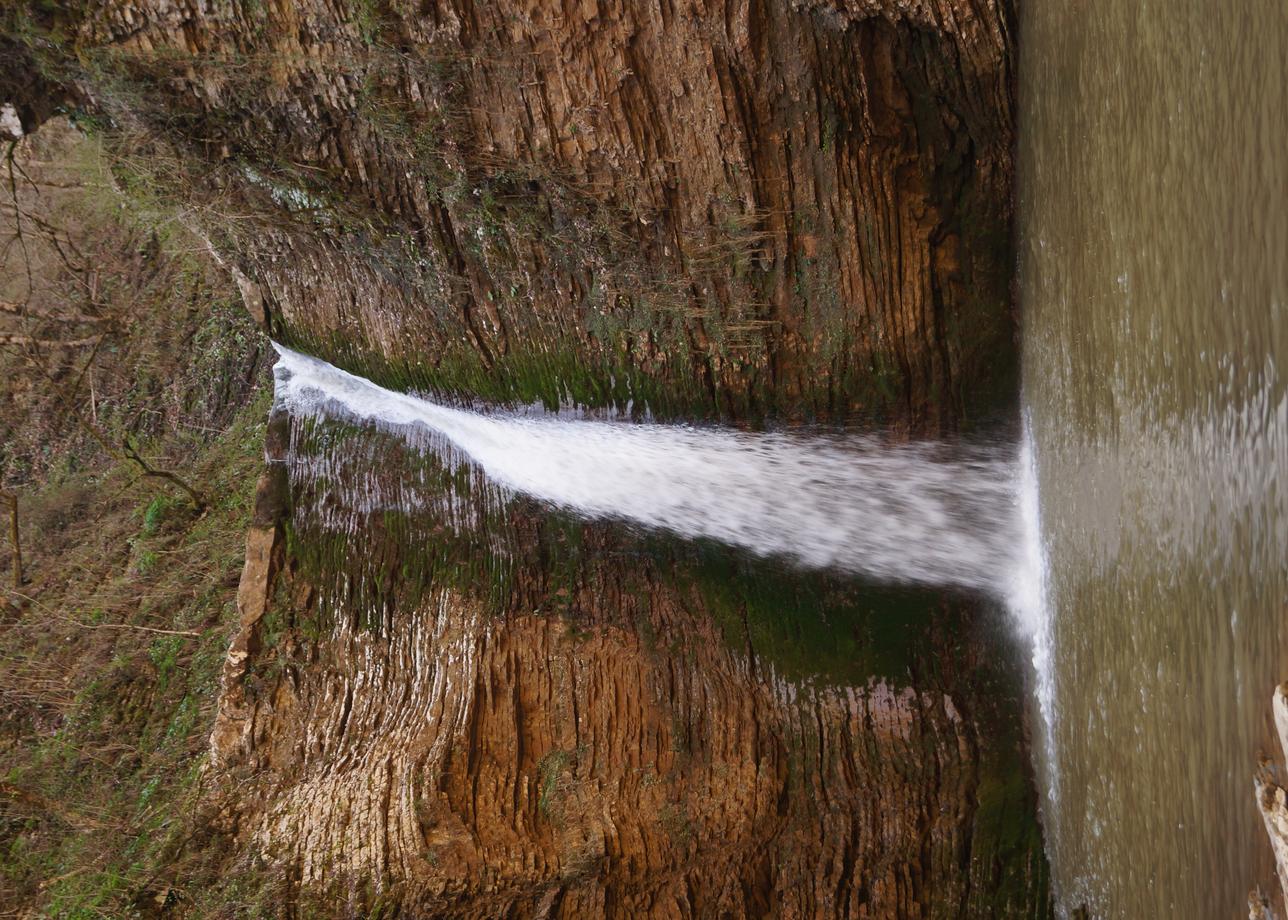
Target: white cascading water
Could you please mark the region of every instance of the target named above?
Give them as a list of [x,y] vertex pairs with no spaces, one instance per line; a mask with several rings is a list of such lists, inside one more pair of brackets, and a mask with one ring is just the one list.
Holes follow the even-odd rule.
[[1010,449],[959,449],[953,458],[943,444],[889,445],[872,438],[837,438],[519,415],[487,414],[447,407],[381,387],[311,357],[277,345],[276,388],[278,404],[296,414],[319,414],[367,423],[423,443],[425,428],[447,438],[500,486],[591,518],[617,518],[691,538],[711,538],[766,556],[782,556],[811,567],[829,567],[889,582],[956,587],[983,591],[1014,605],[1032,592],[1031,556],[1024,548],[1019,482]]
[[1043,820],[1048,829],[1058,814],[1059,788],[1056,753],[1055,722],[1057,716],[1054,668],[1054,637],[1047,595],[1049,565],[1041,530],[1037,459],[1030,417],[1026,410],[1015,476],[1018,515],[1019,557],[1005,599],[1009,610],[1020,632],[1030,642],[1034,696],[1040,721],[1040,742],[1043,747],[1043,758],[1036,764],[1043,773],[1045,796]]

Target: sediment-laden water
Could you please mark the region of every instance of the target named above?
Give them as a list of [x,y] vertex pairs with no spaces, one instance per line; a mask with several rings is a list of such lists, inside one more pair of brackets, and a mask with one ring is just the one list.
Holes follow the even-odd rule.
[[1048,847],[1062,912],[1086,906],[1091,916],[1207,918],[1246,916],[1245,897],[1253,884],[1271,882],[1269,852],[1253,802],[1252,779],[1260,753],[1272,755],[1267,728],[1271,690],[1284,673],[1288,543],[1288,144],[1288,5],[1267,0],[1242,3],[1025,3],[1022,41],[1019,226],[1024,343],[1024,395],[1035,457],[1047,572],[1040,668],[1051,732],[1039,749],[1048,797],[1044,808]]

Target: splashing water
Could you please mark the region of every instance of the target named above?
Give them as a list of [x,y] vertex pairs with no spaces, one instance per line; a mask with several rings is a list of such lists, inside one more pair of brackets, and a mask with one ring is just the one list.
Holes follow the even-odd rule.
[[941,444],[889,445],[869,437],[836,438],[506,414],[486,414],[448,407],[383,388],[312,357],[276,345],[280,358],[275,370],[278,405],[297,414],[321,414],[371,424],[420,446],[427,429],[447,438],[500,486],[591,518],[617,518],[691,538],[711,538],[766,556],[783,556],[810,567],[830,567],[884,581],[966,588],[1009,600],[1030,589],[1033,578],[1019,575],[1029,561],[1022,547],[1016,467],[1009,448],[950,448]]
[[1052,658],[1054,645],[1053,624],[1047,595],[1049,562],[1041,533],[1038,460],[1034,444],[1031,417],[1026,410],[1023,421],[1022,438],[1016,468],[1016,480],[1020,559],[1014,569],[1006,601],[1013,620],[1030,645],[1033,682],[1033,695],[1039,718],[1039,739],[1044,755],[1036,764],[1042,775],[1045,798],[1043,813],[1044,825],[1049,828],[1057,816],[1060,790],[1057,770],[1055,724],[1057,716],[1056,690]]

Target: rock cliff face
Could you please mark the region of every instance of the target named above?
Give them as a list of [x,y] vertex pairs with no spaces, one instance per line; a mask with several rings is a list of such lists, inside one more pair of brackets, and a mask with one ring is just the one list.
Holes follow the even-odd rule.
[[[699,549],[567,519],[489,492],[486,483],[367,433],[307,421],[285,436],[279,417],[280,481],[291,482],[282,574],[261,546],[268,527],[253,531],[242,589],[244,630],[225,673],[225,695],[212,743],[217,767],[237,782],[237,825],[243,844],[319,897],[369,886],[389,903],[432,916],[1030,916],[1044,907],[1044,868],[1025,773],[1014,677],[984,659],[989,647],[972,604],[779,570],[716,548]],[[282,493],[265,479],[258,516],[280,504]],[[416,495],[446,498],[442,505],[407,511]],[[371,496],[396,497],[393,507],[372,507]]]
[[[979,423],[1007,392],[1014,360],[1009,284],[1012,10],[998,2],[688,2],[181,2],[89,2],[73,13],[30,10],[13,23],[14,51],[117,153],[120,182],[137,192],[179,202],[270,334],[386,383],[457,397],[728,421],[871,419],[903,433],[947,432]],[[732,553],[653,540],[495,496],[472,474],[335,422],[276,418],[238,600],[241,624],[226,665],[211,762],[234,867],[260,866],[285,887],[284,912],[393,912],[408,916],[1032,916],[1049,911],[1019,715],[1018,677],[1001,666],[980,604],[753,566]],[[18,82],[0,86],[30,129],[47,113]]]
[[[1269,920],[1277,915],[1271,906],[1272,901],[1281,905],[1288,904],[1288,794],[1281,784],[1282,778],[1276,759],[1264,761],[1254,781],[1255,800],[1274,854],[1276,871],[1282,901],[1257,890],[1249,894],[1250,920]],[[1281,753],[1288,756],[1288,684],[1282,684],[1275,689],[1272,702],[1273,719]]]
[[214,242],[257,285],[250,297],[277,333],[390,379],[464,394],[602,404],[636,399],[671,414],[873,416],[922,429],[950,427],[978,415],[1010,380],[1014,354],[1009,304],[1013,22],[1008,6],[995,2],[437,3],[180,3],[132,0],[89,4],[74,20],[42,23],[73,44],[86,67],[44,66],[78,98],[129,130],[136,145],[166,143],[166,159],[153,156],[153,177],[201,205]]

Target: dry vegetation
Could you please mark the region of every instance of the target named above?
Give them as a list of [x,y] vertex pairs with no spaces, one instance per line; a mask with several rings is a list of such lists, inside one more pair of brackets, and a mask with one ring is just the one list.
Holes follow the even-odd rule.
[[18,501],[24,577],[13,586],[14,558],[7,532],[0,553],[6,588],[0,613],[0,916],[125,917],[187,907],[202,915],[245,915],[237,886],[201,884],[220,872],[217,822],[203,803],[204,754],[230,622],[269,396],[267,343],[241,308],[236,293],[175,214],[139,191],[94,137],[58,119],[6,150],[0,215],[0,485]]

